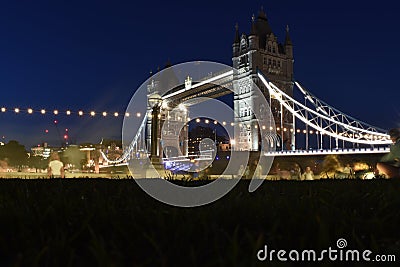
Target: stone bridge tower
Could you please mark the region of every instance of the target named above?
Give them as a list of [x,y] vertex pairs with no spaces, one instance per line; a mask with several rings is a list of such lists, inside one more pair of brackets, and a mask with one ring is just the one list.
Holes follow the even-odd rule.
[[243,33],[239,36],[239,28],[237,24],[233,46],[233,67],[238,70],[234,77],[234,93],[235,124],[240,120],[243,122],[240,127],[236,127],[235,132],[236,145],[235,150],[245,150],[256,151],[260,150],[260,138],[256,120],[249,107],[256,108],[260,107],[253,107],[254,100],[252,95],[251,80],[262,90],[271,108],[275,122],[277,149],[290,149],[294,143],[293,117],[288,111],[281,107],[276,99],[271,99],[267,89],[262,85],[257,76],[257,71],[261,70],[268,79],[290,96],[293,96],[293,45],[289,33],[289,28],[286,26],[286,36],[283,44],[278,42],[278,39],[271,29],[265,13],[262,8],[256,18],[253,14],[251,25],[251,29],[249,34]]

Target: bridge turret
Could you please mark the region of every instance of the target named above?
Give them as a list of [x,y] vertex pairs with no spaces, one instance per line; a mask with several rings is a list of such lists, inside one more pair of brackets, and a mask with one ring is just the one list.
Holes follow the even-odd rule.
[[293,65],[294,61],[293,52],[293,45],[289,32],[289,27],[287,24],[286,29],[286,34],[284,46],[287,60],[287,69],[286,76],[289,80],[293,80]]
[[269,24],[267,16],[265,12],[264,11],[263,7],[261,7],[257,18],[255,21],[255,34],[258,35],[259,39],[259,47],[264,48],[265,48],[266,44],[266,40],[267,36],[268,35],[272,33],[272,30]]
[[233,50],[233,56],[235,57],[239,55],[240,42],[239,31],[238,23],[236,23],[235,28],[235,37],[233,45],[232,44]]
[[256,33],[255,18],[254,14],[253,13],[252,19],[251,34],[250,32],[249,39],[249,49],[252,50],[259,49],[259,38]]
[[284,46],[285,48],[285,52],[288,57],[292,57],[293,59],[293,46],[289,32],[289,27],[287,24],[286,29],[286,34]]

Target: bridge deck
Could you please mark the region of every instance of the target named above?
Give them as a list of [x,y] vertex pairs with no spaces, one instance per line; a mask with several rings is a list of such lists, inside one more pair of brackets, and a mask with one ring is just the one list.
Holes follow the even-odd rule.
[[294,151],[290,150],[278,151],[274,151],[265,153],[265,156],[298,156],[315,155],[319,155],[342,154],[372,154],[387,153],[391,150],[390,149],[389,147],[380,147],[376,148],[346,148],[335,149],[313,150],[296,150]]

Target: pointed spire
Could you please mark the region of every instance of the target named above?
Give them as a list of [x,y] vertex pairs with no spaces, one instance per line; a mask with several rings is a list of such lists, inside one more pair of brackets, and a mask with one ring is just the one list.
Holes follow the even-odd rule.
[[286,28],[286,32],[285,45],[292,45],[292,43],[289,33],[289,27],[287,24]]
[[155,80],[154,79],[153,76],[153,72],[151,69],[149,73],[150,74],[150,78],[152,79],[149,80],[149,84],[151,84],[151,80]]
[[236,22],[235,29],[235,36],[234,43],[240,43],[239,30],[238,22],[237,24]]
[[168,68],[172,66],[171,60],[170,62],[170,58],[169,57],[166,63],[164,68],[166,68],[164,69]]
[[258,18],[262,19],[267,20],[267,17],[265,11],[264,13],[264,9],[262,5],[258,15]]
[[252,18],[252,22],[251,31],[250,35],[256,35],[256,31],[255,20],[255,16],[253,13]]

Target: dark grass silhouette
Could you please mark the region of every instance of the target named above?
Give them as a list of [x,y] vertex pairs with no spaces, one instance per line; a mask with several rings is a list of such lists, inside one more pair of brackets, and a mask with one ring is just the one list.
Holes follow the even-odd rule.
[[[249,181],[242,181],[227,195],[214,203],[199,208],[180,208],[168,206],[153,199],[140,189],[134,180],[82,179],[27,180],[5,179],[0,181],[0,266],[199,266],[295,266],[294,262],[258,262],[256,254],[266,243],[270,249],[310,249],[321,250],[330,247],[336,248],[336,242],[340,237],[347,240],[349,249],[368,250],[383,254],[396,254],[399,260],[400,242],[400,180],[325,180],[308,182],[282,181],[265,182],[255,193],[247,193]],[[325,261],[321,265],[336,266],[341,263]],[[190,185],[195,186],[205,182],[199,181]],[[363,266],[364,262],[359,262],[357,266]]]

